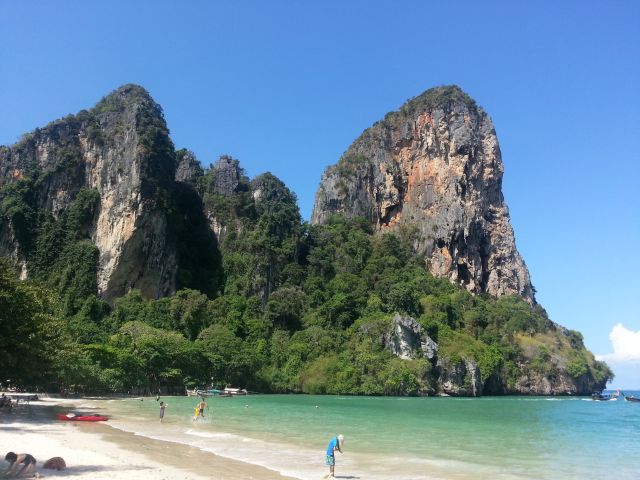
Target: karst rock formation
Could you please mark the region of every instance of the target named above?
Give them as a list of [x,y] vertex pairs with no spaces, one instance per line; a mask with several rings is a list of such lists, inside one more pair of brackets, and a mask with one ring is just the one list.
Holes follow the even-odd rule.
[[496,296],[519,295],[531,303],[536,302],[528,270],[516,247],[508,209],[502,194],[503,163],[496,133],[491,119],[469,96],[456,86],[434,88],[411,100],[366,130],[353,143],[337,163],[325,171],[315,200],[312,223],[322,223],[334,214],[367,218],[378,232],[405,227],[417,229],[414,244],[416,250],[423,255],[428,270],[436,276],[446,277],[475,293],[488,293]]

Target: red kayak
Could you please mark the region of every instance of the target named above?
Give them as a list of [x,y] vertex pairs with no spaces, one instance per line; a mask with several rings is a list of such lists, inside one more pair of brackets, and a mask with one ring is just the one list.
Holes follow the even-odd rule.
[[107,416],[99,415],[90,415],[70,413],[61,413],[57,415],[58,420],[71,421],[85,421],[89,422],[106,421],[109,419]]

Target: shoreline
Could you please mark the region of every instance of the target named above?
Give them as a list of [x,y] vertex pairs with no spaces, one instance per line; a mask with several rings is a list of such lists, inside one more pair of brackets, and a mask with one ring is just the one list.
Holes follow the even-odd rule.
[[[640,417],[640,411],[628,402],[595,402],[587,398],[488,398],[475,402],[470,399],[362,399],[325,397],[257,396],[238,402],[225,400],[212,404],[206,421],[192,423],[193,402],[185,396],[168,399],[171,413],[162,425],[158,419],[158,406],[152,397],[128,401],[104,396],[69,399],[48,398],[16,407],[13,415],[0,414],[0,452],[32,453],[38,461],[40,475],[104,480],[123,479],[199,480],[203,479],[306,480],[325,478],[324,450],[327,433],[342,431],[348,440],[346,455],[339,456],[337,478],[380,480],[487,480],[499,477],[505,480],[584,478],[594,473],[603,477],[615,465],[618,479],[636,479],[639,463],[627,454],[640,444],[629,436]],[[98,423],[57,421],[55,413],[77,410],[111,415],[110,421]],[[40,468],[46,459],[61,455],[70,469],[57,473]],[[603,448],[603,444],[614,445],[622,432],[627,434],[626,448]],[[594,462],[604,450],[608,459]]]
[[[55,411],[66,408],[70,409],[85,399],[69,399],[47,398],[32,403],[15,405],[12,414],[0,413],[0,445],[4,450],[2,456],[9,451],[32,454],[38,460],[37,471],[43,477],[62,477],[72,476],[77,479],[112,479],[135,480],[140,478],[151,479],[164,479],[201,480],[207,478],[214,478],[222,480],[294,480],[267,468],[223,457],[196,447],[168,441],[144,437],[109,426],[107,422],[94,423],[72,422],[63,422],[55,419]],[[42,468],[44,461],[55,456],[62,456],[65,460],[68,468],[59,472]]]

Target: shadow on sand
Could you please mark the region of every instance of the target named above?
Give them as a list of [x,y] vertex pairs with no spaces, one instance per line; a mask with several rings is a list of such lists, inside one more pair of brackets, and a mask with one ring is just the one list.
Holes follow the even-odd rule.
[[37,469],[42,476],[51,477],[71,477],[77,475],[82,475],[88,473],[103,472],[112,471],[110,472],[129,471],[141,471],[140,478],[145,478],[143,471],[148,470],[153,470],[149,467],[139,466],[111,466],[89,465],[70,467],[60,471],[53,470]]

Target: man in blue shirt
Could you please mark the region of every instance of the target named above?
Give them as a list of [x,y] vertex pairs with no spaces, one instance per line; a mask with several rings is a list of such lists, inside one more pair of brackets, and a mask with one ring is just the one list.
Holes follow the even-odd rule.
[[330,476],[334,477],[335,459],[335,449],[342,453],[342,449],[344,442],[344,436],[341,434],[331,439],[329,443],[328,448],[326,454],[326,465],[329,465],[330,471]]

